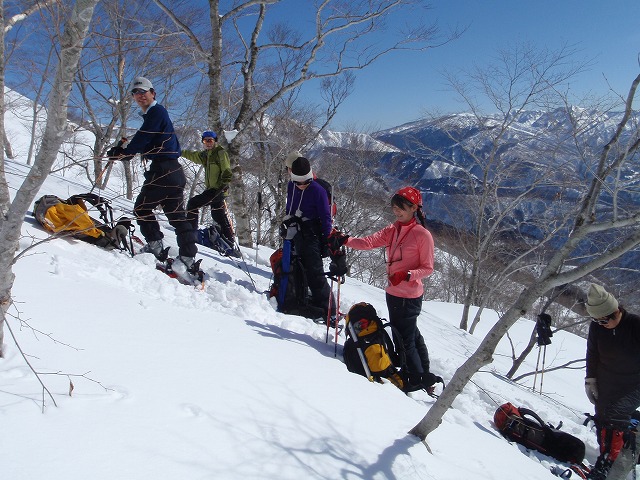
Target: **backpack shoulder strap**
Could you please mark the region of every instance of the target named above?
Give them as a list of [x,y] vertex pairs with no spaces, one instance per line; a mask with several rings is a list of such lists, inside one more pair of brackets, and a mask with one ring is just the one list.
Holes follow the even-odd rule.
[[[391,355],[395,366],[401,369],[406,369],[406,353],[400,332],[390,322],[386,322],[381,318],[382,330],[385,336],[385,342],[387,345],[387,349]],[[391,332],[391,336],[390,337],[386,330],[388,326]]]
[[88,202],[92,205],[99,211],[101,220],[106,224],[112,226],[113,224],[113,211],[109,200],[96,194],[90,193],[84,193],[71,196],[67,201],[68,203],[77,204],[79,200]]
[[519,407],[518,409],[522,417],[530,416],[531,417],[538,423],[539,423],[541,427],[548,427],[548,425],[533,411],[524,407]]

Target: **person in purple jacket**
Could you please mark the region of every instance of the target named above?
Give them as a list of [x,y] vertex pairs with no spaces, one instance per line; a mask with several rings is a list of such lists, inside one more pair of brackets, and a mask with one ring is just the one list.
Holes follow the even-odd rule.
[[141,251],[152,253],[161,261],[165,261],[167,253],[163,244],[163,234],[153,211],[157,204],[161,206],[169,222],[175,229],[179,251],[178,262],[174,262],[174,268],[183,266],[190,273],[195,274],[195,256],[197,252],[196,241],[196,231],[190,222],[186,220],[183,195],[186,179],[181,165],[178,160],[181,154],[181,149],[173,125],[165,108],[156,102],[156,93],[151,82],[144,77],[136,77],[132,85],[131,94],[141,110],[143,123],[126,147],[114,147],[107,152],[108,156],[115,159],[130,159],[136,154],[140,154],[144,162],[150,162],[144,174],[145,181],[135,202],[134,210],[141,233],[147,242]]
[[300,258],[306,272],[308,285],[311,292],[311,304],[323,313],[322,319],[326,319],[328,313],[331,291],[324,272],[324,267],[322,259],[322,247],[332,230],[332,220],[326,191],[320,184],[316,182],[308,159],[300,156],[293,160],[290,171],[290,181],[287,188],[287,196],[285,222],[289,222],[296,217],[299,221],[300,229],[293,239],[294,250]]

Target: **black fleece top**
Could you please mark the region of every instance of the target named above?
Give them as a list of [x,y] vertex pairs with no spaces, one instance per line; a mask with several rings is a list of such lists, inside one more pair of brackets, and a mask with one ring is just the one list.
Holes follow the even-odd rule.
[[640,383],[640,316],[629,313],[622,309],[622,317],[615,329],[608,329],[594,322],[590,325],[587,343],[586,366],[586,378],[597,378],[599,383],[603,381],[614,384],[619,382],[630,383]]

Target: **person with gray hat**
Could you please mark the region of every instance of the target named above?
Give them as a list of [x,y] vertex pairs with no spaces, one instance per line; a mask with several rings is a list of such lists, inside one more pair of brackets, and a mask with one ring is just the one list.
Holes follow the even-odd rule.
[[199,275],[199,262],[195,262],[196,248],[196,232],[191,223],[187,221],[184,205],[184,188],[186,184],[186,177],[178,159],[182,153],[174,127],[166,109],[156,101],[156,93],[151,82],[146,77],[136,77],[132,83],[131,94],[141,110],[143,123],[126,147],[115,147],[106,152],[109,157],[120,160],[129,159],[139,153],[145,163],[150,162],[144,174],[145,180],[134,205],[134,211],[141,233],[147,242],[141,251],[152,253],[161,261],[167,260],[168,250],[163,244],[163,234],[153,211],[156,206],[161,206],[171,226],[175,228],[179,251],[178,262],[173,262],[173,267],[179,275],[182,269],[193,275]]
[[[600,285],[592,284],[588,292],[586,310],[592,318],[587,339],[585,392],[589,400],[595,407],[595,420],[600,451],[595,465],[587,478],[598,480],[609,478],[610,469],[625,447],[635,446],[636,440],[634,433],[629,428],[631,416],[640,405],[640,316],[628,312],[619,305],[615,297]],[[616,473],[616,478],[626,478],[626,474],[620,477]]]

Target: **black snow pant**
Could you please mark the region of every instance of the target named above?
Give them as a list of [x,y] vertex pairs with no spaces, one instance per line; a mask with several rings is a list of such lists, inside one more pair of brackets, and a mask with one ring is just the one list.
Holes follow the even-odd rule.
[[417,319],[421,311],[422,305],[422,298],[403,298],[391,295],[387,293],[386,299],[389,315],[389,322],[398,332],[401,337],[405,350],[408,374],[414,378],[415,383],[419,383],[418,377],[430,371],[430,363],[428,351],[425,341],[417,326]]
[[199,209],[210,204],[212,218],[221,228],[221,234],[227,243],[231,245],[235,244],[235,235],[228,216],[223,191],[215,188],[210,188],[190,199],[187,204],[187,219],[196,231],[198,227],[198,221]]
[[597,426],[606,428],[611,427],[617,430],[625,430],[628,428],[632,415],[640,406],[640,383],[623,379],[611,378],[612,374],[607,376],[603,374],[597,376],[598,396],[595,407],[595,420]]
[[147,242],[161,240],[164,236],[153,211],[156,206],[160,205],[170,224],[175,230],[179,251],[179,255],[187,257],[195,257],[197,252],[196,241],[196,232],[191,223],[186,220],[183,195],[186,179],[182,168],[177,159],[169,159],[161,160],[157,159],[151,162],[150,169],[145,172],[145,181],[135,202],[134,211],[141,233]]
[[[309,288],[311,291],[311,305],[322,309],[325,319],[330,307],[333,316],[335,309],[335,302],[331,294],[331,290],[324,272],[324,267],[322,259],[322,249],[319,228],[312,219],[303,223],[301,231],[297,233],[293,240],[295,252],[300,258],[305,271]],[[330,296],[331,298],[331,306],[329,307]]]

